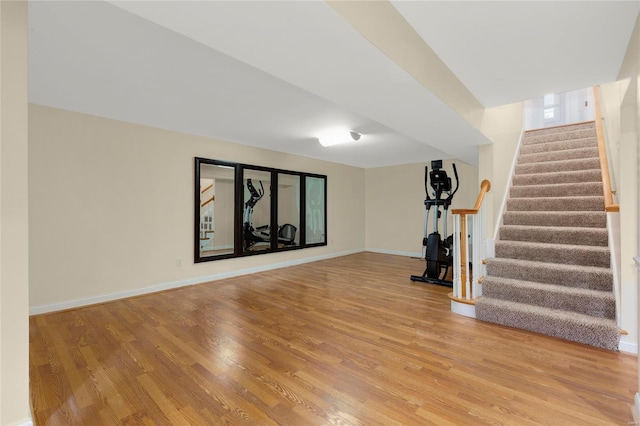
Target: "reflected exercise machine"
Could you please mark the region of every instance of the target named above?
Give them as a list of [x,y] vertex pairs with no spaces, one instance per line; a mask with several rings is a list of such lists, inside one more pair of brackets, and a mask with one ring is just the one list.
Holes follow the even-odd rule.
[[[243,247],[244,251],[250,250],[255,245],[259,243],[270,243],[271,239],[270,226],[266,225],[260,226],[253,228],[252,217],[254,207],[263,197],[265,193],[263,182],[259,180],[259,189],[253,185],[252,179],[247,179],[247,188],[249,192],[250,198],[245,202],[243,218]],[[288,223],[278,227],[277,236],[277,241],[279,245],[290,246],[295,245],[295,238],[297,230],[296,226]]]

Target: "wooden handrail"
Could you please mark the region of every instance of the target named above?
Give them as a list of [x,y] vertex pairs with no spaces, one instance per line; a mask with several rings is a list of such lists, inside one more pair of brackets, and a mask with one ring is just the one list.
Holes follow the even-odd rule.
[[[460,239],[459,246],[460,254],[459,258],[460,268],[460,280],[462,284],[459,298],[450,293],[449,298],[456,301],[467,304],[475,304],[475,297],[473,285],[467,290],[467,284],[469,271],[467,269],[468,260],[467,259],[467,238],[466,215],[477,215],[479,212],[485,197],[486,193],[490,191],[491,187],[490,181],[485,179],[481,182],[480,189],[476,202],[473,208],[469,209],[452,209],[452,215],[460,215]],[[471,295],[466,293],[471,291]]]
[[208,190],[213,187],[213,184],[211,184],[208,186],[202,190],[201,189],[201,193],[205,193]]
[[477,214],[481,206],[485,196],[487,192],[489,192],[491,188],[491,184],[490,181],[486,179],[482,181],[480,186],[481,188],[475,203],[474,207],[471,209],[453,209],[451,214],[459,214],[463,215],[470,214]]
[[203,207],[210,203],[210,202],[214,201],[215,197],[216,196],[212,196],[211,198],[201,204],[201,207]]
[[594,103],[597,139],[600,163],[604,197],[605,211],[610,212],[619,212],[619,205],[614,203],[613,200],[608,162],[604,140],[604,135],[602,125],[602,118],[600,112],[600,107],[598,91],[598,86],[593,86],[594,98]]

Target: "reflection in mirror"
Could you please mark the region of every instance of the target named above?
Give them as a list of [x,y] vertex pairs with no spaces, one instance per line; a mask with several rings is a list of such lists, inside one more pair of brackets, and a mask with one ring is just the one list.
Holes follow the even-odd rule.
[[199,219],[200,257],[205,257],[234,254],[234,191],[235,185],[234,168],[228,166],[200,163],[200,206]]
[[270,189],[271,181],[271,172],[261,171],[246,168],[243,176],[244,196],[243,231],[243,252],[252,252],[270,249],[271,221],[271,193]]
[[325,197],[325,178],[307,176],[305,180],[306,210],[306,223],[305,244],[311,244],[326,243],[326,220],[325,216],[326,212]]
[[298,230],[300,229],[300,176],[290,174],[278,173],[278,247],[298,246],[300,243]]

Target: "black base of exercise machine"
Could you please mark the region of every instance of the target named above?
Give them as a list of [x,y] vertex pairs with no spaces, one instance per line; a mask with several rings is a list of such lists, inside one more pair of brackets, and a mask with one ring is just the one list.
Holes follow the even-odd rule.
[[[425,166],[425,178],[424,182],[426,195],[424,203],[426,209],[424,227],[424,235],[422,243],[424,249],[424,258],[426,262],[426,268],[422,275],[412,275],[410,280],[452,287],[454,282],[446,279],[453,262],[453,234],[443,239],[439,233],[438,224],[439,219],[443,218],[445,237],[447,233],[447,213],[453,198],[459,187],[459,181],[456,166],[452,164],[457,187],[452,191],[452,180],[442,168],[442,160],[431,161],[432,172],[428,172],[428,167]],[[428,234],[429,215],[431,208],[434,208],[433,232]],[[433,197],[430,197],[429,179]]]

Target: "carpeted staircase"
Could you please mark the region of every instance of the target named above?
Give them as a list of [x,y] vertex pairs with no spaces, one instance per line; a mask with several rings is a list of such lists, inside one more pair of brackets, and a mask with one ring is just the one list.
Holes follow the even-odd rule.
[[527,330],[612,350],[618,350],[619,332],[616,322],[615,303],[600,169],[595,126],[594,122],[525,132],[498,240],[495,245],[495,258],[487,260],[487,275],[482,283],[483,295],[476,301],[476,315],[478,319]]

